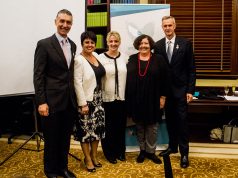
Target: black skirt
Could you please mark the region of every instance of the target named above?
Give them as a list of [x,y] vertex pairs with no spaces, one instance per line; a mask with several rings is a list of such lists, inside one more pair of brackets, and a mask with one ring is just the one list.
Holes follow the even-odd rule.
[[100,89],[96,88],[94,91],[93,101],[87,103],[89,107],[89,114],[87,115],[83,115],[79,113],[78,121],[77,119],[76,121],[74,131],[74,136],[75,140],[82,142],[86,142],[88,143],[97,140],[103,139],[105,136],[105,114],[103,106],[102,96],[102,92]]

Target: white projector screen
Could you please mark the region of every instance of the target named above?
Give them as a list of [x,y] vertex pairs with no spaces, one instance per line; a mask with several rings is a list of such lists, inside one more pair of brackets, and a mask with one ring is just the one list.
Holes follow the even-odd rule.
[[71,11],[73,15],[73,25],[69,34],[69,36],[77,45],[77,52],[81,50],[80,36],[83,31],[85,31],[85,0],[6,0],[0,2],[0,17],[2,17],[0,31],[1,36],[0,51],[0,96],[18,95],[27,94],[34,94],[33,79],[33,73],[34,53],[36,46],[38,40],[52,35],[56,32],[56,28],[54,22],[57,12],[62,9],[67,9]]

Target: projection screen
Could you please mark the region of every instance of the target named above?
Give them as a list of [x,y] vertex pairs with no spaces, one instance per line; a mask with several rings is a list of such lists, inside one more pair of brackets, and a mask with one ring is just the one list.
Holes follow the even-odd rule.
[[85,0],[10,0],[0,1],[0,6],[1,26],[0,31],[1,35],[0,52],[0,96],[32,94],[34,93],[33,80],[33,73],[34,53],[37,41],[43,38],[53,35],[56,31],[55,23],[54,22],[57,12],[62,9],[67,9],[71,11],[73,15],[73,25],[68,37],[75,41],[78,47],[77,53],[81,50],[80,39],[80,35],[85,29]]

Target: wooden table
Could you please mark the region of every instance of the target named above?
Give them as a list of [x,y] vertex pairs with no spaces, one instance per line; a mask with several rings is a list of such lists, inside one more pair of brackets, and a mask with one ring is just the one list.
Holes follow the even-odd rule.
[[233,118],[238,118],[238,101],[223,100],[201,99],[196,99],[189,103],[188,113],[188,117],[190,132],[191,140],[195,142],[211,142],[210,137],[209,139],[210,132],[213,128],[217,128],[218,127],[222,128],[224,124],[226,124]]

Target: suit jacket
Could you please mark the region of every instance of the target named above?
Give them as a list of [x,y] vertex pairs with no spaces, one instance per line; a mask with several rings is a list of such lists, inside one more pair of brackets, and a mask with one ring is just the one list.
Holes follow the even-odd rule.
[[170,63],[169,63],[166,52],[166,42],[165,38],[162,39],[155,43],[154,52],[160,54],[165,58],[168,63],[169,67],[170,90],[172,91],[169,93],[175,97],[184,97],[185,93],[189,93],[193,94],[195,90],[196,75],[195,64],[195,60],[194,58],[192,45],[190,41],[184,38],[180,37],[176,37],[172,56],[171,61]]
[[71,49],[72,57],[70,67],[68,68],[65,56],[58,40],[55,34],[50,37],[40,40],[37,44],[35,52],[34,61],[34,83],[36,100],[37,106],[46,102],[49,106],[49,112],[51,113],[63,110],[68,106],[71,102],[74,107],[77,107],[73,80],[74,62],[74,58],[76,50],[76,44],[69,39],[71,45]]

